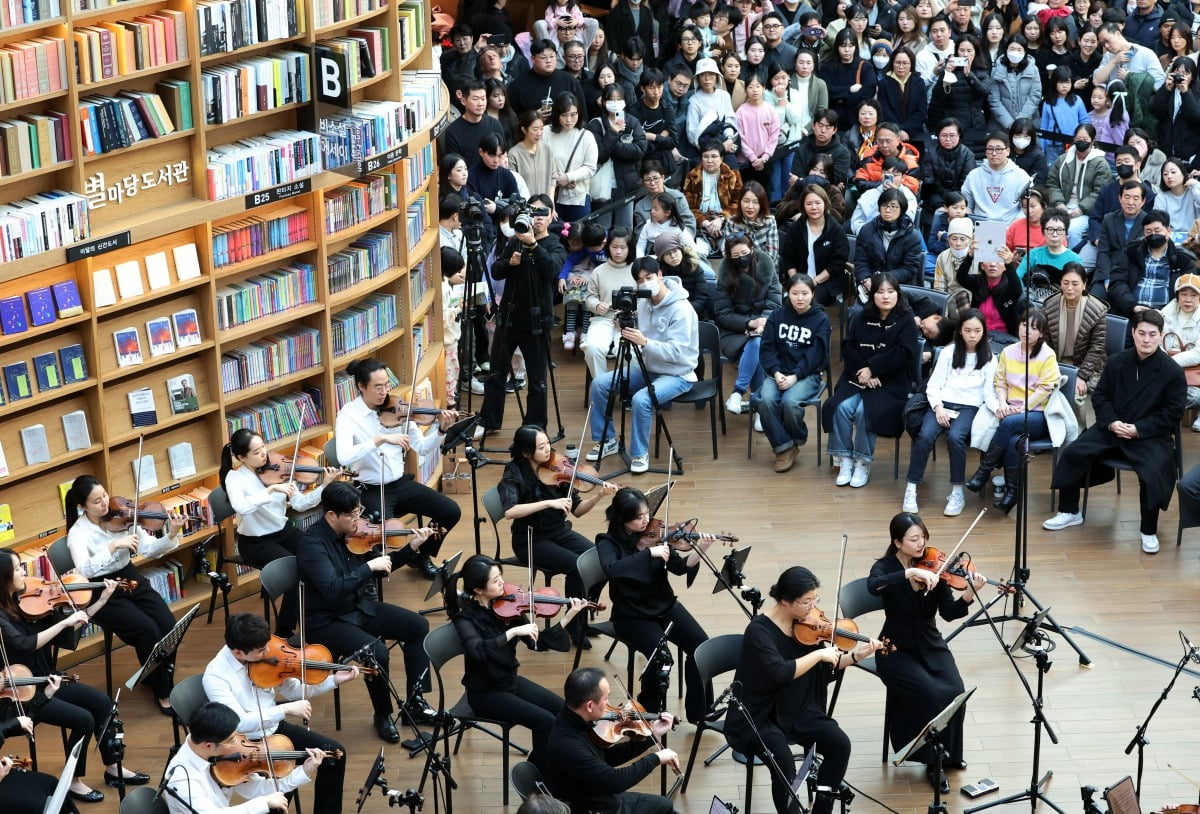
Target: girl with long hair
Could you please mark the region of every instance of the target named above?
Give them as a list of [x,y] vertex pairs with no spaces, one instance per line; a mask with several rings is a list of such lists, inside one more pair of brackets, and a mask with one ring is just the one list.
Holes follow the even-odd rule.
[[763,330],[768,317],[781,305],[782,297],[781,287],[772,258],[760,250],[756,250],[752,239],[745,233],[726,240],[725,257],[718,272],[713,301],[714,318],[720,330],[721,355],[737,363],[737,374],[731,393],[726,402],[726,409],[735,415],[744,412],[750,405],[742,399],[760,384],[762,376],[759,361],[759,352]]
[[735,212],[725,223],[725,233],[727,241],[740,232],[749,236],[755,248],[774,258],[779,254],[779,236],[777,223],[771,215],[768,195],[763,185],[751,179],[745,183],[735,196]]

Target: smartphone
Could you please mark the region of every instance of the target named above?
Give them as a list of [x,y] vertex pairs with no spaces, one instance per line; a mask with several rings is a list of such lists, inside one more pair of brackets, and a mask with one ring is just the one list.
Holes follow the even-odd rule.
[[950,62],[951,67],[958,68],[965,68],[967,65],[967,58],[963,57],[951,57]]
[[948,409],[944,411],[950,419],[957,419],[959,416],[959,410],[952,410]]
[[883,181],[885,184],[894,185],[895,183],[895,177],[893,173],[888,173],[883,175]]
[[962,786],[961,792],[971,798],[975,798],[998,789],[998,784],[993,780],[989,778],[984,778],[976,783]]

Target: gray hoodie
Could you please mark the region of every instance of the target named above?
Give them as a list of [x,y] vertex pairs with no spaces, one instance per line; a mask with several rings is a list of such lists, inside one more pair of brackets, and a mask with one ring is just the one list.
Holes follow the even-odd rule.
[[678,276],[666,276],[662,280],[668,295],[656,306],[648,299],[639,299],[638,304],[638,326],[649,342],[642,348],[643,359],[650,375],[674,375],[689,381],[695,381],[699,355],[698,317],[688,302],[688,294]]
[[976,220],[1013,221],[1020,216],[1019,204],[1021,195],[1029,181],[1029,176],[1011,159],[999,170],[993,170],[986,162],[968,173],[961,190],[967,201],[972,218]]

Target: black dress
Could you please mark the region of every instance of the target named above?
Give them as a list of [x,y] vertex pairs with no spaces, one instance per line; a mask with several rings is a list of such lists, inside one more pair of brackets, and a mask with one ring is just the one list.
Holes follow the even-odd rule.
[[[807,749],[814,744],[823,758],[818,774],[818,784],[837,790],[844,776],[851,751],[850,740],[827,711],[826,688],[835,675],[829,665],[822,661],[799,677],[794,677],[796,660],[822,647],[802,645],[785,633],[766,615],[758,615],[749,623],[743,637],[741,659],[734,680],[741,683],[740,700],[789,783],[795,778],[796,766],[789,744],[796,743]],[[724,731],[730,746],[744,754],[761,754],[761,746],[741,711],[732,705],[725,716]],[[791,798],[787,788],[772,774],[772,794],[778,814],[791,810]]]
[[[904,575],[905,569],[895,555],[888,555],[874,562],[868,580],[868,589],[874,595],[882,596],[886,618],[879,638],[888,637],[896,650],[875,660],[878,676],[895,696],[891,706],[890,740],[893,750],[908,744],[929,721],[965,689],[953,656],[935,623],[935,613],[947,621],[963,618],[968,612],[968,603],[962,599],[955,599],[949,586],[941,581],[933,591],[916,590]],[[964,704],[943,734],[941,743],[948,753],[947,766],[954,767],[963,760],[963,740]],[[912,758],[929,763],[928,749],[922,749]]]

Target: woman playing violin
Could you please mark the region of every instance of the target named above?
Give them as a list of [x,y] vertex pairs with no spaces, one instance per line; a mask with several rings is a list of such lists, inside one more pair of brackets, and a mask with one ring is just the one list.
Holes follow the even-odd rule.
[[[606,484],[582,499],[576,491],[568,492],[568,484],[548,486],[539,481],[536,470],[551,459],[553,452],[547,435],[539,426],[523,426],[516,431],[510,450],[513,458],[506,464],[498,489],[506,518],[512,521],[513,551],[524,564],[529,556],[527,549],[528,531],[532,530],[532,554],[535,567],[551,569],[555,574],[566,574],[566,595],[583,597],[583,584],[576,567],[577,557],[594,545],[587,538],[572,529],[568,516],[581,517],[590,511],[603,496],[613,494],[617,488],[614,484]],[[585,617],[577,617],[565,626],[575,644],[584,641]]]
[[[788,788],[797,772],[790,744],[799,744],[807,749],[813,745],[823,757],[817,777],[818,793],[811,814],[830,814],[840,794],[851,750],[849,738],[827,712],[826,689],[836,669],[843,669],[884,647],[877,639],[861,643],[848,653],[822,644],[804,645],[794,638],[793,627],[817,607],[819,582],[809,569],[796,565],[783,572],[769,593],[775,605],[749,622],[743,637],[740,663],[734,677],[741,685],[738,697],[786,778],[786,784],[772,774],[772,794],[777,814],[796,811]],[[726,738],[733,748],[744,754],[756,754],[762,751],[742,711],[731,705],[724,722]]]
[[[710,690],[702,684],[693,656],[696,648],[709,637],[677,598],[670,585],[669,574],[687,575],[694,580],[701,556],[693,550],[686,558],[664,540],[649,545],[644,537],[651,520],[645,495],[637,489],[626,487],[618,490],[606,512],[608,531],[597,536],[596,545],[601,565],[609,579],[609,591],[612,602],[611,618],[616,634],[649,658],[668,625],[674,623],[668,638],[687,654],[685,715],[690,722],[698,722],[708,710]],[[648,711],[663,710],[665,695],[656,675],[645,672],[638,700]],[[716,538],[703,533],[696,544],[706,550]]]
[[546,746],[556,717],[562,707],[562,699],[549,690],[518,675],[519,662],[516,653],[518,639],[534,650],[570,651],[570,642],[564,628],[587,606],[583,599],[573,599],[560,620],[543,630],[532,620],[524,624],[508,625],[489,608],[490,603],[506,593],[505,583],[500,565],[490,557],[477,554],[466,561],[461,571],[446,587],[445,605],[463,644],[465,658],[463,682],[471,709],[486,717],[527,727],[532,731],[532,750],[528,759],[545,773]]
[[[244,427],[234,432],[221,454],[220,481],[237,516],[236,536],[239,553],[248,564],[260,569],[279,557],[294,556],[304,533],[288,522],[287,512],[289,508],[299,512],[307,511],[319,505],[324,483],[304,492],[299,491],[296,483],[290,479],[268,485],[263,482],[260,472],[268,463],[268,449],[262,436]],[[276,634],[286,638],[291,635],[297,625],[299,614],[298,587],[284,594],[277,619]],[[336,468],[326,468],[326,476],[332,479],[340,473]],[[235,460],[240,464],[235,470],[233,466]]]
[[[98,802],[104,799],[103,793],[88,786],[82,778],[86,775],[89,737],[95,736],[105,768],[105,779],[109,785],[117,785],[117,755],[104,728],[113,702],[100,690],[78,682],[61,685],[57,676],[51,676],[55,659],[55,640],[62,634],[88,624],[113,596],[118,583],[107,579],[96,601],[86,608],[59,618],[48,616],[32,622],[21,612],[17,599],[26,589],[25,573],[16,554],[0,554],[0,634],[9,665],[25,665],[36,676],[48,676],[47,684],[23,708],[33,721],[63,727],[69,734],[65,747],[68,753],[79,741],[84,741],[69,792],[72,798],[84,802]],[[130,770],[126,765],[123,769],[124,782],[130,786],[148,783],[149,775]]]
[[[901,512],[890,521],[888,550],[872,566],[868,580],[869,591],[883,598],[885,619],[881,635],[890,639],[897,649],[886,658],[876,659],[876,670],[893,697],[890,733],[893,750],[910,742],[929,721],[965,689],[953,656],[936,625],[935,614],[948,621],[966,616],[975,592],[970,588],[956,597],[950,586],[932,571],[914,566],[924,557],[930,534],[918,514]],[[949,754],[944,765],[956,769],[967,768],[963,756],[964,706],[943,733],[941,742]],[[913,758],[927,761],[927,777],[946,794],[950,789],[944,773],[938,777],[925,749]],[[987,579],[977,572],[969,578],[976,588],[982,587]]]
[[[17,769],[15,761],[9,756],[0,757],[0,798],[5,801],[4,808],[7,814],[43,814],[47,801],[54,793],[57,783],[57,778],[44,773]],[[0,748],[8,738],[33,732],[34,724],[30,718],[16,715],[15,708],[10,707],[9,716],[0,721]],[[78,809],[69,797],[64,803],[59,814],[78,814]]]
[[[110,513],[110,497],[101,483],[93,476],[83,475],[74,480],[65,498],[68,545],[76,571],[91,580],[121,578],[139,582],[134,589],[113,594],[93,618],[96,623],[135,649],[139,663],[144,663],[154,647],[174,626],[175,618],[163,597],[150,586],[149,580],[142,579],[132,561],[134,554],[153,559],[177,547],[181,542],[184,519],[176,514],[169,517],[166,536],[153,538],[140,526],[121,532],[109,531],[103,524]],[[145,682],[155,696],[163,715],[172,716],[169,698],[173,682],[174,652],[164,663],[146,677]]]

